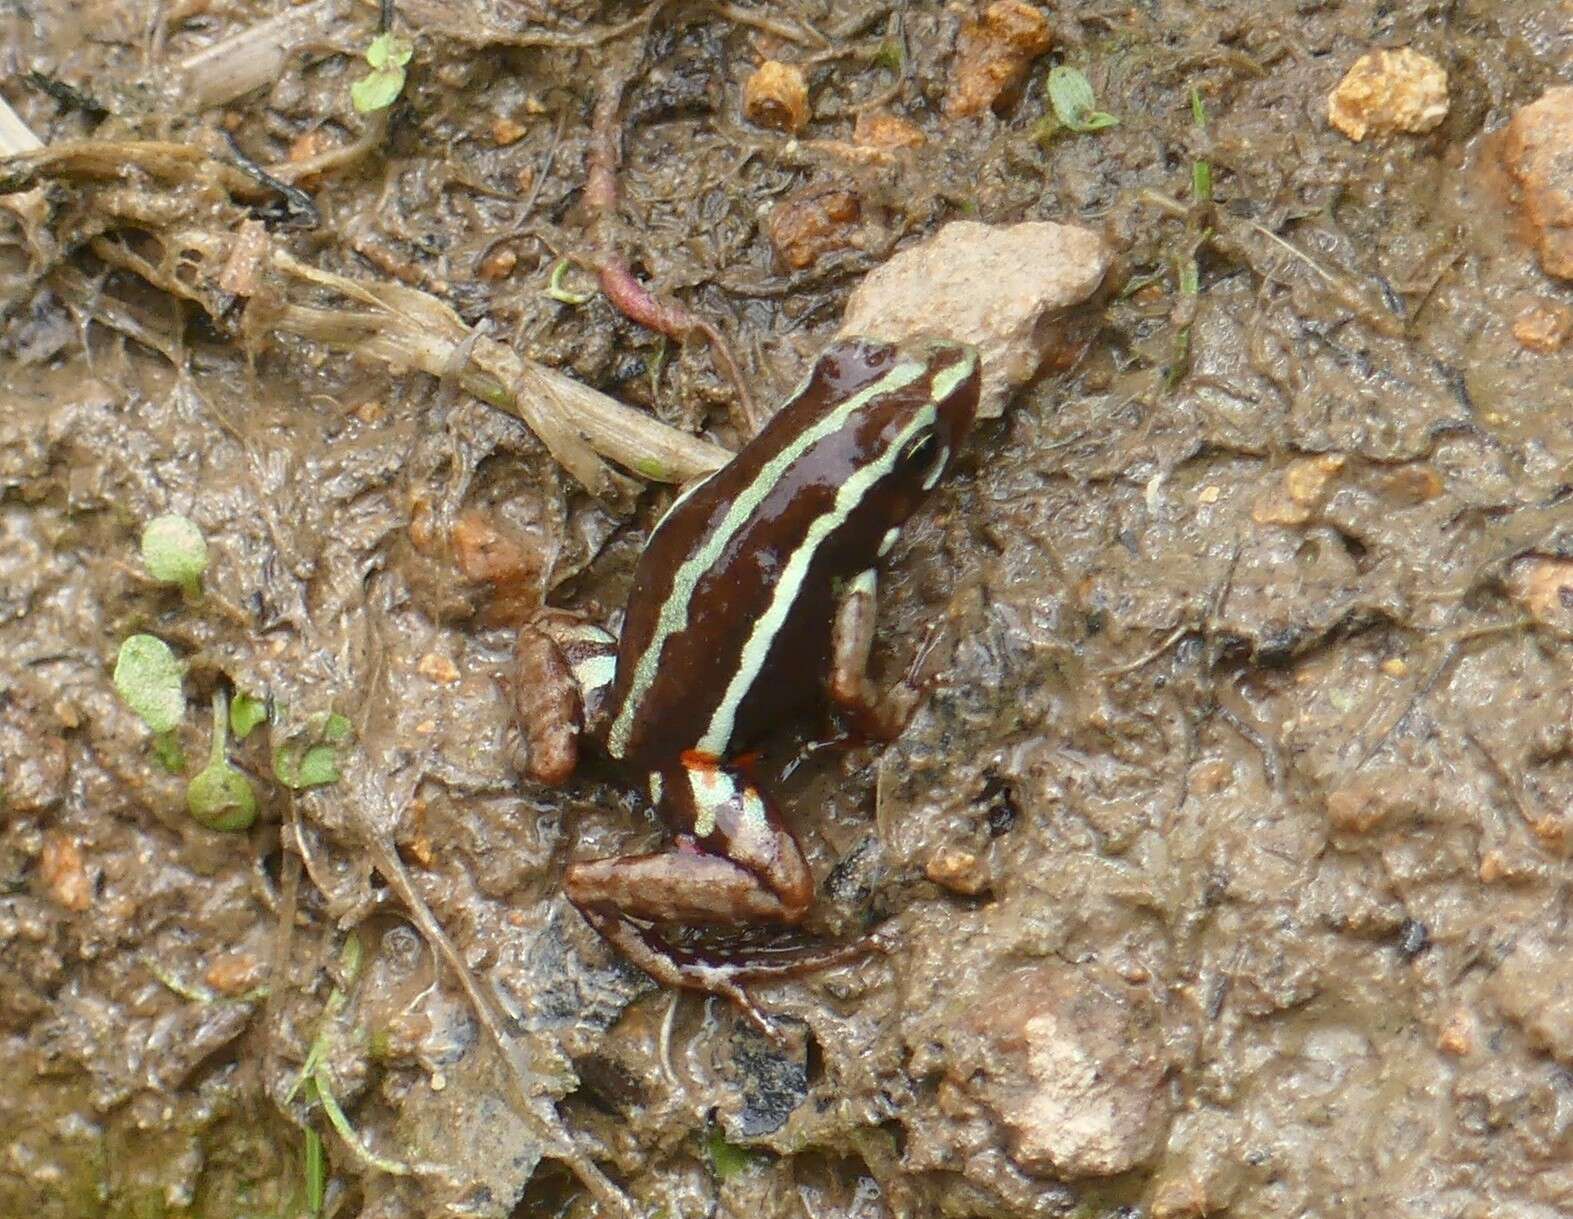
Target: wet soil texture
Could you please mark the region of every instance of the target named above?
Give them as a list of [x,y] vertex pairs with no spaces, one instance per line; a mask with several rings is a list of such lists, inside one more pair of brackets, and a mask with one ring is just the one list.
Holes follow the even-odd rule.
[[[402,3],[393,28],[413,51],[391,108],[356,112],[376,6],[339,2],[154,6],[29,0],[0,11],[0,96],[55,159],[0,170],[0,547],[0,1214],[37,1216],[996,1216],[1550,1216],[1573,1211],[1573,738],[1573,285],[1559,278],[1569,141],[1555,97],[1508,137],[1514,116],[1573,75],[1573,13],[1564,2],[1294,0],[1080,4]],[[895,744],[806,750],[832,733],[821,716],[783,727],[762,758],[820,882],[810,938],[848,938],[881,924],[889,951],[755,991],[788,1043],[761,1040],[725,1004],[659,989],[613,955],[559,894],[565,863],[664,843],[639,794],[593,762],[562,790],[524,782],[507,665],[518,623],[544,601],[610,620],[677,467],[566,474],[554,457],[577,444],[473,379],[469,357],[535,359],[682,431],[730,446],[799,378],[865,272],[954,220],[1074,222],[1102,233],[1117,261],[1080,334],[990,423],[885,562],[876,664],[887,682],[930,647],[931,696]],[[158,636],[181,662],[176,728],[156,739],[110,680],[123,640]],[[229,699],[224,757],[257,795],[257,820],[229,833],[193,821],[187,790],[211,756],[214,692]],[[1329,124],[1328,97],[1362,55],[1405,48],[1420,61],[1424,95],[1388,127],[1361,109],[1404,88],[1368,75],[1346,97],[1360,141]],[[166,512],[194,521],[210,550],[199,593],[155,580],[138,550],[144,524]],[[1055,68],[1079,71],[1093,108],[1050,95]],[[667,308],[639,313],[630,283]]]

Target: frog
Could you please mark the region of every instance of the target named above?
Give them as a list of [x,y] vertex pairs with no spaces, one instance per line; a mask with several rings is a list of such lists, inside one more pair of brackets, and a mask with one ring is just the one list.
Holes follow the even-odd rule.
[[566,899],[614,949],[660,984],[722,996],[768,1036],[777,1034],[744,985],[759,978],[822,967],[860,951],[857,944],[739,958],[681,947],[666,932],[674,927],[798,926],[811,910],[816,884],[804,853],[757,771],[757,746],[821,697],[864,739],[890,742],[903,730],[925,692],[913,673],[882,694],[868,673],[877,617],[878,567],[920,505],[952,468],[975,422],[980,385],[980,355],[967,343],[933,338],[894,342],[854,336],[833,343],[757,434],[724,466],[683,489],[652,530],[637,562],[618,631],[559,610],[544,609],[520,632],[515,651],[515,699],[529,757],[524,771],[535,782],[561,785],[576,771],[582,740],[642,785],[673,842],[663,851],[571,862],[561,880]]

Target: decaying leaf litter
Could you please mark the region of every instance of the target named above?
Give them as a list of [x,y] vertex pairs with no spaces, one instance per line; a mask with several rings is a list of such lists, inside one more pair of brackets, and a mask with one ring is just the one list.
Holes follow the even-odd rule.
[[[1437,1215],[1568,1206],[1563,1132],[1567,742],[1569,354],[1521,322],[1569,308],[1567,286],[1543,273],[1514,201],[1538,186],[1502,169],[1501,131],[1559,77],[1573,40],[1555,5],[1041,9],[1048,38],[995,111],[957,114],[958,62],[994,30],[1024,30],[1000,77],[1038,40],[1020,10],[570,6],[547,15],[399,5],[414,51],[400,102],[368,119],[347,100],[377,26],[374,10],[327,3],[143,21],[121,13],[8,15],[5,99],[46,147],[23,160],[4,257],[3,597],[4,995],[8,1209],[53,1213],[522,1213],[626,1193],[636,1213],[968,1213],[1337,1214],[1345,1197]],[[520,788],[501,689],[512,621],[543,594],[600,614],[619,605],[637,542],[666,499],[639,487],[711,468],[723,446],[639,427],[652,417],[730,445],[748,425],[736,381],[765,409],[827,340],[861,274],[950,219],[1076,221],[1101,229],[1121,252],[1120,284],[1092,343],[1055,356],[894,553],[880,644],[894,673],[937,623],[952,641],[940,690],[896,747],[811,755],[785,792],[823,885],[817,930],[836,935],[893,916],[901,943],[887,958],[770,990],[770,1009],[813,1028],[813,1054],[795,1062],[738,1031],[729,1013],[648,990],[563,909],[554,882],[566,857],[623,852],[655,836],[614,783],[587,782],[561,797]],[[263,797],[258,824],[241,835],[203,830],[110,679],[118,646],[140,632],[163,638],[186,663],[182,752],[201,765],[215,690],[270,698],[273,722],[227,749]],[[1327,124],[1327,96],[1361,54],[1407,45],[1447,69],[1449,109],[1435,129],[1352,141]],[[136,551],[145,524],[172,511],[196,523],[212,552],[199,603],[147,576]],[[742,87],[763,61],[801,65],[812,115],[795,135],[746,121]],[[273,743],[306,743],[332,713],[354,725],[339,781],[297,792],[276,778]],[[711,326],[735,352],[737,381],[681,320],[660,337],[614,310],[619,285]],[[1050,129],[1052,68],[1079,70],[1112,126]],[[608,75],[621,86],[613,200],[586,197]],[[564,256],[612,288],[578,307],[541,292]],[[22,83],[17,68],[74,86],[106,116]],[[775,744],[782,767],[816,726]]]

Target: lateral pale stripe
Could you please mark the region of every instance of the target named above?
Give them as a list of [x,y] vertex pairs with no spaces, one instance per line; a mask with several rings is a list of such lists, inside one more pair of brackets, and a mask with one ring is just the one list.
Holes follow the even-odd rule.
[[[638,661],[618,715],[608,732],[607,751],[615,760],[624,757],[638,711],[655,678],[667,640],[688,627],[690,604],[699,579],[713,566],[732,539],[744,527],[789,467],[811,446],[840,428],[847,418],[878,396],[898,391],[925,376],[926,367],[922,362],[910,361],[899,364],[808,429],[762,466],[752,481],[735,498],[722,522],[706,542],[677,569],[669,594],[660,609],[655,630]],[[806,381],[793,398],[805,391],[810,383]]]
[[697,747],[699,751],[723,757],[730,745],[739,707],[762,669],[771,646],[791,610],[821,543],[847,520],[871,488],[892,471],[909,438],[935,423],[938,412],[932,401],[904,429],[878,460],[860,468],[839,489],[831,509],[812,522],[784,568],[770,603],[748,639],[730,683]]
[[942,401],[952,393],[974,372],[977,362],[976,351],[966,350],[958,363],[935,374],[932,384],[931,395],[937,401]]

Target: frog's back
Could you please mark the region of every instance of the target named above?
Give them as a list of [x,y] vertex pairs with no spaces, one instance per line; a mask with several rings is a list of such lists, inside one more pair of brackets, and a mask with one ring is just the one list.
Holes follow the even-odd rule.
[[657,526],[638,564],[620,642],[605,743],[610,756],[652,770],[688,751],[724,759],[810,699],[822,679],[828,656],[836,583],[872,564],[888,524],[889,509],[876,495],[858,493],[873,448],[888,439],[892,426],[928,396],[932,365],[890,344],[856,340],[833,347],[761,432],[728,465],[682,495]]

